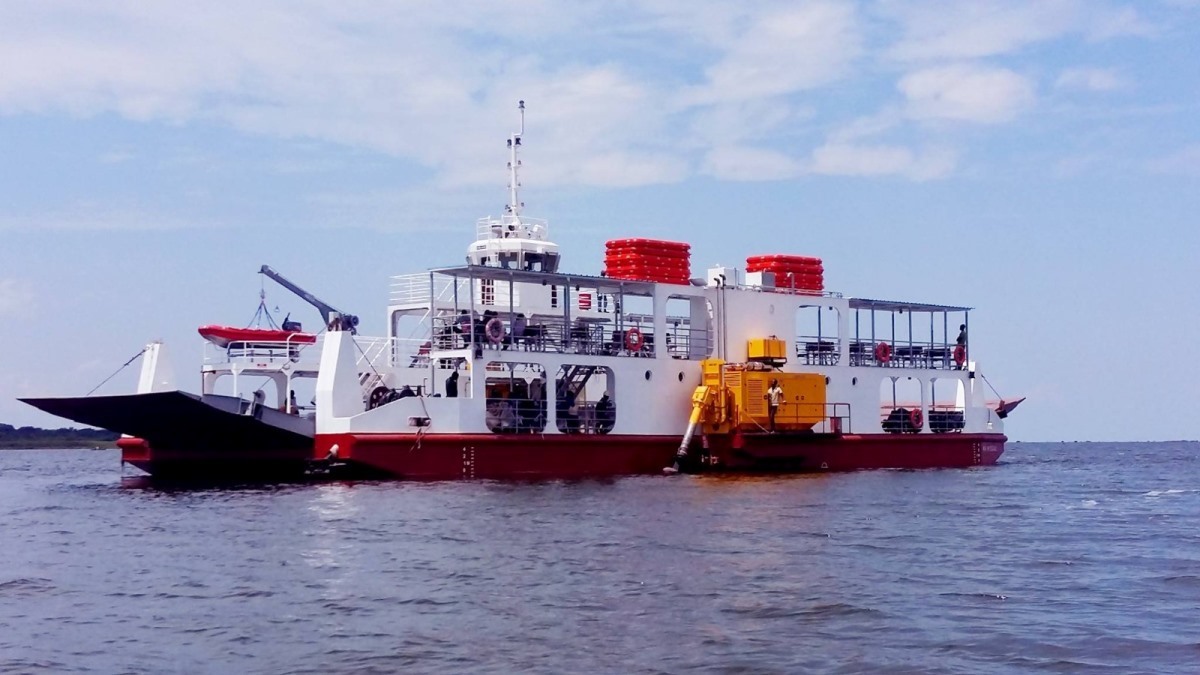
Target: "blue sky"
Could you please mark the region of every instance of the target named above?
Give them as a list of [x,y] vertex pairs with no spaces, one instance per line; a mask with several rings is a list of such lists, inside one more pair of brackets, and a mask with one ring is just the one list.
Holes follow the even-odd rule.
[[[1200,360],[1189,355],[1200,324],[1200,0],[939,2],[491,2],[423,3],[381,2],[14,2],[0,4],[0,402],[0,422],[57,426],[60,422],[14,401],[16,395],[85,394],[150,339],[166,339],[185,384],[198,389],[199,324],[248,322],[256,307],[261,263],[270,264],[327,300],[363,316],[367,332],[382,334],[388,276],[461,261],[477,217],[499,213],[505,201],[504,140],[515,125],[515,101],[528,105],[523,197],[529,214],[548,218],[568,271],[598,272],[606,238],[653,235],[692,242],[694,266],[743,263],[747,255],[778,251],[823,257],[828,287],[851,295],[971,305],[973,352],[1001,394],[1030,396],[1008,427],[1018,440],[1145,440],[1195,438]],[[268,302],[313,324],[316,312],[268,282]],[[112,394],[133,389],[134,367],[101,390]]]

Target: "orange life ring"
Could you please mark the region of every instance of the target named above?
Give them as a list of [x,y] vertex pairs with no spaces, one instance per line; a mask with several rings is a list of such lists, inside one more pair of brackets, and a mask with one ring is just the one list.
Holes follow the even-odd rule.
[[485,326],[485,334],[489,341],[495,344],[499,344],[503,340],[504,334],[504,329],[503,322],[498,318],[491,318]]
[[923,415],[921,409],[911,409],[909,416],[909,421],[914,430],[919,431],[923,428]]
[[879,342],[875,348],[874,353],[875,357],[878,362],[886,364],[886,363],[890,362],[892,354],[892,349],[889,343],[883,342]]
[[644,344],[643,336],[641,332],[636,326],[627,330],[625,336],[625,346],[630,351],[636,352],[641,350]]
[[959,344],[954,349],[953,354],[953,358],[957,366],[961,368],[965,362],[966,358],[966,350],[964,345]]

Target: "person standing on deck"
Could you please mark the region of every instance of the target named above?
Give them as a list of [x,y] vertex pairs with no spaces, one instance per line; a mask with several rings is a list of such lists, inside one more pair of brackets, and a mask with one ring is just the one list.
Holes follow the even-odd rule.
[[961,324],[959,333],[956,339],[956,346],[954,354],[955,366],[955,370],[961,370],[964,366],[966,354],[967,334],[967,328],[966,324]]
[[784,392],[780,386],[777,379],[773,379],[767,392],[765,397],[768,403],[768,411],[769,429],[770,433],[776,433],[775,420],[778,409],[783,399]]

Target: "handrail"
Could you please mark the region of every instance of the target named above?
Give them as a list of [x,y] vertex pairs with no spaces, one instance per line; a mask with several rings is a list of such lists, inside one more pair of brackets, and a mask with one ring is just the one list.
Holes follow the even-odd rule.
[[547,240],[549,235],[548,222],[543,219],[533,218],[522,216],[504,215],[498,218],[486,217],[478,219],[476,226],[476,242],[496,239],[510,239]]

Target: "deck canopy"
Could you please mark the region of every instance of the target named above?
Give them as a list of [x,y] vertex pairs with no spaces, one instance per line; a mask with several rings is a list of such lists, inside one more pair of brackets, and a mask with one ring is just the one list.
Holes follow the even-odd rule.
[[851,309],[873,310],[902,313],[907,312],[967,312],[974,308],[949,305],[941,305],[924,303],[878,300],[872,299],[851,298],[848,303]]
[[651,294],[655,282],[618,279],[596,275],[540,272],[475,265],[431,269],[429,273],[456,277],[503,280],[521,283],[537,283],[567,286],[583,286],[601,291],[619,292],[617,291]]

